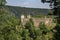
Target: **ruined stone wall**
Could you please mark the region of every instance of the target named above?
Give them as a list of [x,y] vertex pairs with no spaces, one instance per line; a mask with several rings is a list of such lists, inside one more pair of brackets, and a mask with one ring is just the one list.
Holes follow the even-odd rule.
[[22,16],[21,21],[24,26],[28,20],[29,22],[29,19],[32,18],[33,22],[34,22],[34,26],[37,27],[38,27],[40,22],[44,22],[46,24],[44,25],[51,26],[53,23],[53,19],[51,18],[46,18],[48,17],[42,18],[37,18],[31,17],[30,17],[30,15],[26,17],[28,18],[24,17],[24,19]]

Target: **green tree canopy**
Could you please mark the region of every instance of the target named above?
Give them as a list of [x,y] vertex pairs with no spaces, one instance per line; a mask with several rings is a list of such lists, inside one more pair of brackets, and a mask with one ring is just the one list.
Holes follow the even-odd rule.
[[3,5],[5,5],[6,4],[6,0],[0,0],[0,6]]
[[[20,20],[19,19],[15,17],[15,15],[7,10],[9,11],[2,7],[0,10],[0,40],[9,40],[10,38],[13,40],[11,37],[12,36],[13,38],[16,38],[16,36],[15,35],[18,35],[16,34],[16,26],[20,24]],[[9,39],[8,39],[8,36],[9,36]],[[14,31],[13,33],[12,30]],[[13,35],[13,34],[15,34]],[[12,33],[11,32],[12,32]],[[14,33],[15,32],[15,33]]]

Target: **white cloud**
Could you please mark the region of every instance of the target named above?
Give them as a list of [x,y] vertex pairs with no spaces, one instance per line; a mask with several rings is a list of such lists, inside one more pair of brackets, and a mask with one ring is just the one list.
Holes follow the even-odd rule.
[[48,4],[43,4],[39,1],[41,0],[15,0],[17,1],[13,0],[8,0],[7,6],[8,5],[19,6],[23,7],[27,7],[38,8],[49,8]]

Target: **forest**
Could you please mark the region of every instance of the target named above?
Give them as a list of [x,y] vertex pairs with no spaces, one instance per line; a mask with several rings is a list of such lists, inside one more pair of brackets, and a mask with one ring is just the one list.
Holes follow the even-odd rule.
[[[56,18],[53,19],[56,19],[52,21],[57,24],[54,26],[48,26],[48,27],[42,22],[41,21],[38,28],[36,28],[34,27],[34,23],[31,18],[28,22],[27,20],[27,22],[24,26],[22,25],[21,20],[16,17],[15,14],[14,14],[10,12],[5,9],[4,9],[3,5],[4,6],[6,2],[7,1],[3,0],[4,1],[0,0],[0,40],[60,40],[60,24],[58,24]],[[4,2],[4,3],[3,4],[3,2]]]

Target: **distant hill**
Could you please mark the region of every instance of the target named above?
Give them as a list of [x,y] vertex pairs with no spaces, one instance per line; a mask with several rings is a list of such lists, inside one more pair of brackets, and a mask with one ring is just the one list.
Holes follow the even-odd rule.
[[27,8],[23,7],[11,6],[4,6],[6,9],[7,10],[11,12],[12,13],[13,13],[18,17],[20,17],[21,14],[28,15],[29,14],[34,16],[37,15],[46,15],[52,10],[48,9],[36,8]]

